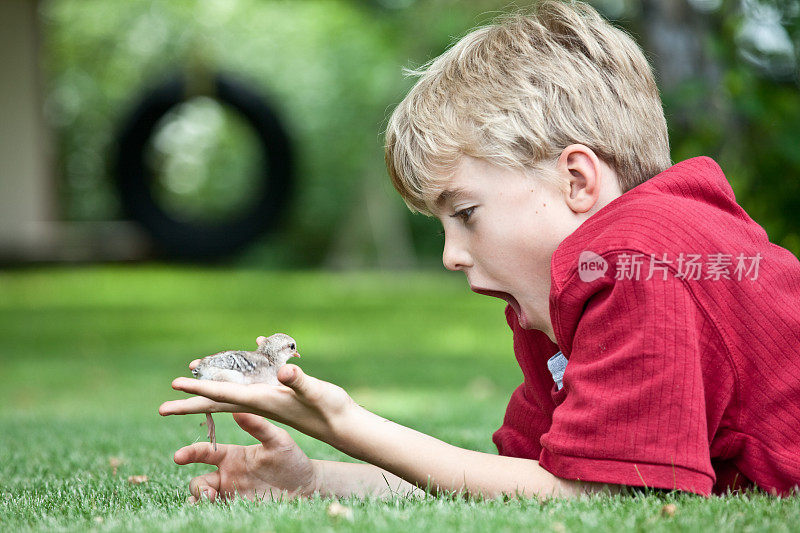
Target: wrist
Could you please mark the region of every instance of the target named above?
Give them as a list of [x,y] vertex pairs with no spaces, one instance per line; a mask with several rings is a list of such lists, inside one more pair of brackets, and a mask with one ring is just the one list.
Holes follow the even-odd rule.
[[324,461],[313,459],[311,459],[312,469],[313,472],[312,481],[302,492],[304,497],[310,497],[316,494],[322,496],[327,495],[325,484],[325,474]]
[[361,406],[348,396],[348,402],[334,414],[329,418],[329,426],[331,438],[328,444],[353,457],[354,445],[359,440],[359,430],[364,413],[368,412]]

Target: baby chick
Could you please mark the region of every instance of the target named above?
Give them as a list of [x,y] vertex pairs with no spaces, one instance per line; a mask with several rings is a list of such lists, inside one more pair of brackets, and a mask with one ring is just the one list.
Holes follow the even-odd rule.
[[[193,376],[198,379],[233,382],[242,384],[263,383],[274,385],[280,385],[277,376],[278,370],[292,357],[301,357],[297,352],[295,339],[283,333],[277,333],[266,338],[260,337],[257,351],[242,351],[238,350],[221,352],[202,358],[192,372]],[[216,451],[215,427],[211,414],[207,414],[208,436]]]

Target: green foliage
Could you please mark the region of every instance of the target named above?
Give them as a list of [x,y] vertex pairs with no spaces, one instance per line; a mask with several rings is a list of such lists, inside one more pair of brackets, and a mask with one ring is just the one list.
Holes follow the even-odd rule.
[[224,220],[232,218],[238,210],[251,208],[263,184],[260,178],[261,167],[265,162],[257,139],[244,119],[215,100],[207,97],[196,97],[172,110],[162,120],[152,138],[146,158],[155,175],[154,194],[158,201],[176,219],[206,223],[217,219]]
[[[304,265],[321,262],[336,228],[351,210],[363,209],[358,194],[362,180],[378,180],[388,192],[380,132],[390,107],[401,99],[408,86],[400,71],[410,60],[418,64],[444,50],[452,31],[461,31],[474,24],[473,15],[461,10],[445,11],[445,4],[412,13],[401,13],[355,2],[241,0],[234,2],[197,2],[192,0],[111,2],[103,0],[59,0],[43,4],[44,56],[48,82],[47,115],[57,132],[62,176],[61,192],[66,218],[79,220],[112,218],[120,214],[111,184],[108,167],[114,152],[113,138],[120,122],[144,89],[168,75],[187,70],[198,75],[219,69],[237,74],[273,103],[292,136],[297,152],[297,191],[280,237],[270,241],[277,264]],[[236,190],[236,178],[249,170],[232,168],[229,158],[215,161],[211,152],[226,154],[223,136],[218,134],[217,146],[207,146],[202,163],[216,167],[208,172],[215,176],[234,176],[223,184]],[[236,197],[246,196],[248,183],[240,177]],[[213,203],[214,191],[194,194]],[[165,204],[182,196],[166,193]],[[399,210],[401,199],[392,196]]]
[[[778,68],[768,68],[767,57],[755,63],[741,46],[742,29],[749,19],[739,8],[740,2],[725,0],[718,11],[707,16],[713,31],[703,51],[720,72],[719,77],[697,77],[685,82],[664,96],[670,131],[673,159],[677,161],[697,155],[709,155],[718,161],[733,187],[738,201],[753,219],[766,229],[771,241],[800,255],[800,130],[800,63],[796,62],[788,73]],[[792,54],[800,55],[798,23],[800,19],[800,6],[797,2],[764,1],[753,4],[774,8],[784,30],[794,44]]]
[[[374,181],[390,196],[389,206],[404,209],[388,182],[384,168],[381,132],[388,114],[414,81],[401,77],[402,66],[419,65],[441,53],[453,40],[512,4],[497,0],[460,3],[453,0],[309,1],[155,1],[55,0],[43,4],[44,58],[47,86],[46,114],[56,130],[62,179],[60,195],[67,219],[98,220],[120,215],[108,175],[114,135],[122,118],[146,87],[177,71],[189,71],[202,79],[203,73],[221,69],[238,74],[275,104],[297,147],[297,189],[282,230],[245,256],[245,261],[274,266],[320,265],[350,213],[364,210],[363,182]],[[740,39],[747,20],[741,5],[774,7],[797,55],[799,8],[796,0],[766,0],[742,3],[737,0],[691,0],[708,30],[702,50],[719,71],[719,77],[691,77],[663,94],[675,162],[699,154],[717,158],[733,185],[739,201],[776,242],[800,254],[800,105],[796,71],[787,73],[785,60],[779,64],[780,77],[752,59],[758,50]],[[168,186],[161,191],[163,201],[183,217],[197,217],[197,210],[221,213],[244,204],[254,185],[248,177],[252,167],[247,135],[228,119],[182,172],[195,176],[208,166],[208,179],[182,179],[197,186],[187,193]],[[435,222],[416,215],[408,221],[419,255],[433,263],[442,251]],[[594,3],[637,35],[647,36],[635,1],[599,0]],[[167,178],[167,185],[181,180],[179,170]],[[219,182],[229,195],[220,194]]]
[[[258,334],[285,331],[297,337],[303,357],[300,363],[309,374],[343,385],[360,404],[389,418],[462,447],[496,453],[489,437],[500,424],[508,396],[521,379],[499,301],[472,296],[455,275],[363,275],[297,274],[154,267],[136,269],[103,267],[65,270],[47,269],[0,273],[0,367],[4,372],[0,397],[0,526],[4,531],[35,530],[240,531],[244,530],[319,531],[457,530],[461,531],[586,530],[708,531],[717,529],[795,531],[800,498],[775,499],[759,493],[707,499],[680,494],[636,493],[627,496],[586,498],[576,501],[495,500],[478,502],[445,495],[418,501],[399,497],[386,501],[342,499],[353,511],[352,520],[328,515],[330,500],[186,505],[188,480],[211,469],[201,465],[179,467],[170,460],[175,449],[205,437],[200,415],[163,418],[155,412],[162,401],[182,396],[169,388],[172,377],[187,374],[187,361],[223,348],[251,346]],[[346,461],[338,450],[290,430],[309,457]],[[216,415],[219,441],[242,444],[254,442],[229,417]],[[136,485],[127,481],[131,475],[147,475],[148,482]],[[662,510],[669,503],[676,505],[674,516]]]

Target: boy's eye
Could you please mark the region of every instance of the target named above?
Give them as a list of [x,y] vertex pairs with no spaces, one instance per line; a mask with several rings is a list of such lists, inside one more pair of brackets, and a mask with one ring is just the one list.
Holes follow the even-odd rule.
[[475,205],[458,211],[450,216],[454,218],[461,218],[464,223],[468,222],[475,209]]

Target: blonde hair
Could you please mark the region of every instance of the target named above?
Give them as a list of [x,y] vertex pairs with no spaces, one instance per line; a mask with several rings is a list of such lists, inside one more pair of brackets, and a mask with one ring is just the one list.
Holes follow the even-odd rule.
[[[440,190],[464,154],[507,168],[540,171],[551,167],[563,149],[576,142],[587,146],[616,171],[623,193],[671,166],[667,129],[657,85],[643,52],[629,35],[604,20],[592,7],[584,3],[545,0],[530,14],[519,12],[503,15],[490,25],[472,31],[438,57],[415,70],[405,69],[406,74],[420,78],[392,114],[385,133],[385,159],[392,182],[411,210],[431,214],[431,193]],[[554,181],[553,172],[541,172],[541,180]]]

